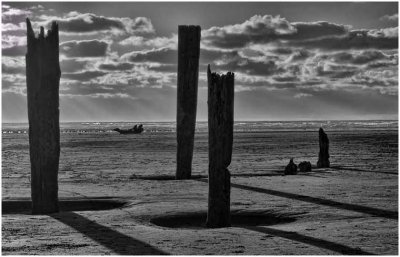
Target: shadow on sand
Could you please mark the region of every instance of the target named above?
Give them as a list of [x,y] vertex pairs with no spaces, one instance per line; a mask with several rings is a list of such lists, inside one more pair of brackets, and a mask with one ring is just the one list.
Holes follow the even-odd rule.
[[[269,226],[279,224],[294,222],[296,219],[297,213],[285,214],[287,213],[278,213],[267,210],[250,211],[244,210],[231,210],[230,215],[231,222],[230,223],[232,227],[257,226]],[[187,213],[180,213],[169,215],[152,218],[149,222],[158,226],[177,229],[177,228],[196,229],[211,229],[206,226],[207,212],[189,212]]]
[[67,225],[97,242],[111,250],[120,255],[168,255],[168,254],[146,243],[128,236],[92,221],[78,214],[71,212],[66,212],[64,213],[52,214],[51,217]]
[[[379,217],[398,220],[398,211],[393,211],[385,210],[376,208],[353,204],[339,202],[331,200],[319,198],[303,195],[285,192],[269,189],[260,188],[251,186],[236,184],[231,183],[231,187],[256,192],[268,194],[281,197],[312,203],[342,209],[363,213]],[[205,179],[200,179],[197,181],[205,182],[209,182]]]
[[[93,197],[89,198],[84,198],[80,199],[74,198],[64,198],[59,200],[59,209],[61,212],[76,211],[85,211],[106,210],[118,208],[123,207],[127,202],[120,199],[109,197]],[[15,199],[11,200],[2,200],[2,214],[31,214],[31,206],[32,204],[30,199]]]
[[[166,180],[177,180],[175,176],[171,175],[147,175],[149,176],[143,175],[132,175],[128,178],[132,179],[149,180],[161,180],[159,181]],[[265,177],[276,176],[283,176],[282,172],[277,171],[273,173],[251,173],[235,174],[231,174],[231,177],[262,177],[267,176]],[[186,179],[188,180],[208,179],[208,175],[192,175],[190,179]]]
[[[294,232],[290,232],[267,227],[266,226],[289,223],[296,221],[297,213],[289,214],[277,213],[270,211],[260,211],[256,212],[246,211],[231,211],[231,227],[238,227],[261,233],[283,238],[313,246],[333,251],[345,255],[373,255],[370,253],[362,250],[358,248],[354,248],[337,243],[304,235]],[[196,230],[201,229],[213,229],[205,227],[205,222],[207,217],[207,213],[200,212],[202,213],[183,213],[155,218],[149,221],[158,226],[160,226],[175,229],[192,229]]]
[[[123,207],[127,202],[118,198],[101,197],[95,198],[78,199],[74,198],[60,200],[59,203],[60,213],[48,214],[51,217],[67,225],[118,254],[123,255],[166,255],[168,254],[146,243],[128,236],[92,221],[72,211],[89,211],[108,210]],[[31,214],[31,201],[26,199],[16,199],[12,200],[2,200],[2,214]]]
[[336,252],[345,255],[373,255],[372,253],[366,252],[358,248],[353,248],[340,244],[333,242],[304,235],[294,232],[290,232],[276,229],[272,228],[262,227],[246,227],[247,229],[258,232],[275,236],[295,241],[322,248]]

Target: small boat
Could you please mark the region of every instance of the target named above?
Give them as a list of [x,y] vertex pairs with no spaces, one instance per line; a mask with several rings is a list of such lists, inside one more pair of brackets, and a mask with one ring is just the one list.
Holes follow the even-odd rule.
[[143,130],[143,126],[141,123],[138,127],[136,124],[133,128],[127,129],[121,129],[117,128],[113,129],[115,131],[120,133],[121,134],[138,134],[142,133],[144,129]]

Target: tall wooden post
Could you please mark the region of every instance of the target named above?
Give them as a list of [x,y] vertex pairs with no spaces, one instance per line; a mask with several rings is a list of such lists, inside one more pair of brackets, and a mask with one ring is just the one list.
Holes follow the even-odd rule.
[[178,60],[177,103],[177,160],[176,179],[190,179],[191,175],[193,153],[195,128],[196,122],[197,98],[198,86],[198,72],[199,66],[200,44],[201,30],[200,26],[179,26],[178,37]]
[[231,162],[232,153],[233,135],[234,101],[234,73],[229,72],[225,75],[220,75],[216,73],[211,73],[210,65],[208,65],[207,75],[208,79],[208,119],[209,141],[209,188],[208,205],[207,226],[213,228],[230,226],[230,174],[228,167]]
[[30,158],[31,166],[31,182],[32,214],[40,214],[58,212],[58,170],[60,151],[59,107],[59,85],[61,73],[59,63],[59,43],[58,26],[54,21],[46,37],[42,26],[38,37],[36,37],[33,30],[29,19],[27,19],[27,40],[26,71],[29,129]]
[[326,168],[330,167],[329,154],[329,140],[327,135],[321,127],[319,130],[319,147],[320,145],[319,158],[317,163],[317,167],[320,168]]

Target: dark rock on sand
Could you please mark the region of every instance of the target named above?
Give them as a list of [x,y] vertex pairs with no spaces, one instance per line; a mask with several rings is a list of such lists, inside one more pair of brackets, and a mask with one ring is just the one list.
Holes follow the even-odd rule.
[[300,162],[298,166],[299,167],[299,171],[302,172],[310,172],[312,169],[311,162],[305,161],[301,162]]
[[286,167],[284,173],[286,175],[296,175],[297,173],[297,165],[293,162],[293,158],[291,158],[289,163]]

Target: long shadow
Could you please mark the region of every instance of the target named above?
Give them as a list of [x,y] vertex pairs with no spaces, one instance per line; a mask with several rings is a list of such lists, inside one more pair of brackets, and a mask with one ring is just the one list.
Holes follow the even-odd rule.
[[[175,176],[173,175],[132,175],[128,178],[130,179],[151,180],[165,181],[170,180],[177,180]],[[283,174],[281,173],[276,172],[274,173],[251,173],[235,174],[231,174],[231,177],[250,177],[269,176],[283,176]],[[187,180],[195,180],[199,179],[208,178],[208,175],[192,175],[190,179]]]
[[146,243],[128,236],[92,221],[80,215],[73,212],[66,212],[62,213],[49,215],[53,218],[67,225],[113,251],[117,254],[122,255],[168,255],[168,253],[162,251]]
[[272,235],[299,242],[337,252],[344,255],[373,255],[372,253],[366,252],[362,250],[357,248],[353,248],[337,243],[332,242],[325,240],[312,237],[296,233],[297,232],[289,232],[272,228],[262,227],[247,227],[245,228],[254,231]]
[[[59,199],[59,208],[61,212],[82,211],[106,210],[118,208],[123,207],[127,202],[122,199],[115,198],[111,197],[88,197],[86,198],[63,198]],[[2,214],[31,214],[32,210],[32,203],[30,199],[24,198],[13,198],[15,199],[2,200]]]
[[[301,201],[323,205],[362,213],[369,214],[375,216],[391,219],[398,220],[398,211],[393,211],[385,210],[376,208],[353,204],[339,202],[331,200],[319,198],[303,195],[285,192],[269,189],[259,188],[245,185],[235,184],[231,183],[231,187],[272,195]],[[199,179],[199,181],[206,182],[208,181],[204,179]]]
[[273,173],[247,173],[235,174],[231,174],[231,177],[262,177],[267,176],[265,177],[278,176],[283,176],[283,173],[278,171],[273,171]]
[[[162,181],[171,180],[177,180],[175,176],[173,175],[132,175],[128,178],[131,179],[149,180],[158,180]],[[203,175],[192,175],[190,179],[197,179],[206,178],[209,176]]]
[[341,166],[331,166],[330,168],[335,170],[348,171],[354,171],[363,172],[376,173],[385,174],[398,175],[398,173],[394,172],[385,172],[369,170],[353,168],[349,167]]

